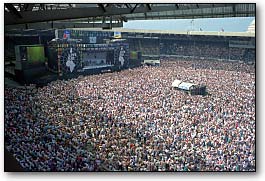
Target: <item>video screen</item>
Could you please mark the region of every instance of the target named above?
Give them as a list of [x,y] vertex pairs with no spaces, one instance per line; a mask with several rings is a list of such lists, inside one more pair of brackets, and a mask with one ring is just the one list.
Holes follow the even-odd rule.
[[107,52],[88,52],[83,54],[83,65],[86,66],[90,66],[105,65],[106,63],[106,58]]
[[39,63],[43,63],[45,60],[44,47],[42,46],[34,46],[32,47],[27,47],[27,59],[29,63],[33,63],[34,64]]
[[134,60],[138,58],[137,54],[138,55],[137,53],[139,52],[135,51],[131,51],[130,54],[130,59],[134,59]]

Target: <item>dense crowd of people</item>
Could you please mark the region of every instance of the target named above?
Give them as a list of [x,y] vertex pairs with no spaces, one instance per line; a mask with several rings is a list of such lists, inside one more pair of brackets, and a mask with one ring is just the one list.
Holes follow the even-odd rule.
[[254,62],[255,60],[255,49],[242,48],[230,47],[224,43],[222,44],[215,43],[209,44],[194,42],[190,41],[185,43],[181,42],[176,42],[172,41],[172,43],[164,43],[161,47],[161,54],[169,55],[188,56],[192,57],[201,58],[201,57],[209,59],[209,58],[214,59],[232,60],[239,61],[250,62]]
[[133,39],[128,39],[128,42],[130,46],[130,51],[139,51],[144,55],[159,55],[159,50],[160,52],[159,45],[159,39],[147,39],[149,40],[143,39],[139,39],[137,38],[135,39],[131,38]]
[[[68,80],[58,80],[50,83],[46,86],[38,89],[34,92],[27,89],[5,88],[5,146],[14,156],[25,170],[36,171],[255,171],[255,69],[250,65],[235,63],[230,63],[203,61],[174,61],[162,61],[161,67],[142,67],[115,72],[89,76],[83,76]],[[176,78],[188,82],[207,85],[208,96],[192,96],[183,91],[172,89],[171,84]]]

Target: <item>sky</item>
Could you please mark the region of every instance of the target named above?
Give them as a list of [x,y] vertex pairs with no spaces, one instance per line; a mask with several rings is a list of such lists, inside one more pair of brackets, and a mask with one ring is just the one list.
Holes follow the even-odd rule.
[[129,21],[126,23],[124,23],[123,28],[136,29],[160,30],[169,30],[182,31],[186,31],[190,30],[199,31],[200,29],[204,31],[221,31],[222,29],[226,32],[245,32],[250,23],[256,18],[254,17],[236,17],[231,18],[212,18],[198,19],[194,19],[194,22],[192,23],[192,19],[180,19],[158,20],[133,20]]

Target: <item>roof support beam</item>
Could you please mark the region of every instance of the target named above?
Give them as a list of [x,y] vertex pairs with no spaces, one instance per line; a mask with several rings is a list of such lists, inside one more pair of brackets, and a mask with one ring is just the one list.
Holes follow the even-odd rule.
[[26,3],[28,4],[24,4],[23,9],[23,11],[32,11],[33,8],[35,4],[33,3]]
[[21,15],[13,5],[9,3],[8,3],[4,5],[6,6],[6,8],[13,14],[17,17],[19,18],[23,18],[22,17]]
[[138,5],[137,3],[133,8],[133,10],[132,8],[130,13],[133,13]]
[[151,6],[149,5],[151,4],[146,4],[146,5],[148,9],[148,10],[152,10]]
[[[102,12],[102,8],[97,7],[81,8],[62,9],[58,10],[33,11],[29,11],[21,12],[21,17],[22,15],[23,19],[16,19],[9,13],[5,12],[4,16],[5,18],[5,25],[17,24],[30,23],[48,21],[59,20],[74,19],[92,17],[103,16],[118,15],[127,14],[131,14],[132,10],[129,8],[124,8],[112,7],[108,6],[110,7],[105,7],[106,12]],[[175,6],[162,6],[152,7],[152,10],[149,10],[146,6],[142,6],[137,8],[135,6],[133,13],[139,13],[165,11],[175,10]]]
[[[102,24],[101,22],[97,23],[92,23],[94,22],[88,23],[84,23],[66,22],[41,22],[43,23],[38,23],[26,24],[10,25],[6,27],[5,26],[5,30],[19,29],[52,29],[56,28],[60,29],[71,28],[102,28]],[[110,23],[106,23],[107,26],[115,28],[124,26],[122,22],[116,23],[112,22]]]
[[106,10],[103,4],[98,4],[98,6],[102,9],[105,14]]
[[236,6],[237,5],[233,4],[232,9],[234,17],[236,16]]
[[131,5],[129,4],[125,4],[126,7],[131,9]]
[[[113,6],[117,4],[98,4],[98,7],[74,8],[48,10],[46,7],[46,10],[34,11],[19,11],[21,18],[17,18],[11,10],[15,6],[9,7],[9,12],[5,11],[4,14],[4,21],[5,25],[9,25],[31,23],[51,21],[64,20],[68,20],[86,18],[100,17],[105,16],[107,17],[112,16],[125,16],[128,20],[137,19],[144,19],[149,18],[154,19],[177,18],[181,18],[185,17],[190,18],[206,17],[204,18],[215,17],[222,17],[245,16],[255,16],[255,3],[250,3],[248,4],[236,4],[233,8],[233,4],[199,4],[199,8],[194,4],[172,4],[172,6],[158,5],[160,6],[152,6],[151,3],[149,8],[147,4],[125,4],[121,7]],[[179,13],[172,12],[172,15],[162,13],[158,13],[158,15],[153,15],[152,12],[162,12],[165,11],[176,11]],[[207,13],[202,12],[194,15],[192,9],[205,9]],[[210,9],[216,9],[220,7],[223,9],[221,12],[210,11]],[[248,8],[240,8],[241,6],[246,7]],[[135,15],[130,15],[135,12]]]

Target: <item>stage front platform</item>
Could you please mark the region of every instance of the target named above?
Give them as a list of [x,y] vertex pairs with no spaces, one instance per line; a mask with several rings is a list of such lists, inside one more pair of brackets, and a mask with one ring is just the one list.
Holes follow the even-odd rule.
[[110,68],[114,67],[114,65],[89,65],[91,66],[87,66],[83,67],[83,69],[84,71],[94,69]]
[[59,75],[58,73],[48,73],[44,76],[39,77],[35,79],[31,79],[30,83],[36,84],[39,88],[39,86],[41,87],[46,85],[50,82],[54,81],[58,79],[62,80],[64,79],[68,79],[75,78],[81,75],[85,76],[87,75],[91,75],[103,73],[116,71],[119,69],[113,65],[95,65],[91,66],[87,66],[82,69],[75,72],[71,74],[63,74]]

